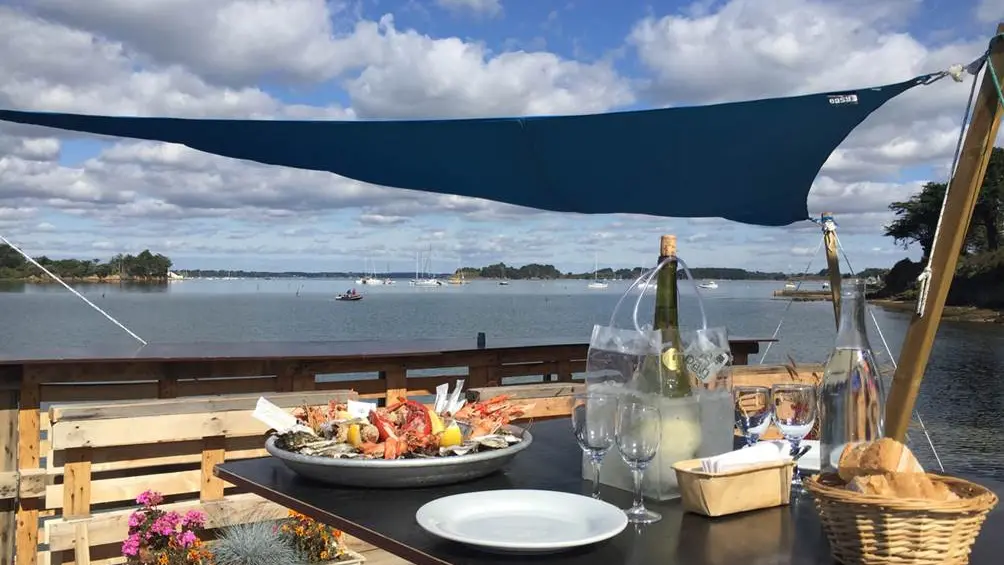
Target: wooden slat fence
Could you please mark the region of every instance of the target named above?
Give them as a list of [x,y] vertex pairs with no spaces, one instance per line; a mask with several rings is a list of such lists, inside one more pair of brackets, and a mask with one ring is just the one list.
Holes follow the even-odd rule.
[[[0,423],[6,423],[0,472],[0,561],[20,565],[59,563],[114,563],[125,534],[125,521],[132,508],[130,501],[147,487],[169,494],[171,503],[182,509],[204,506],[211,517],[281,515],[285,512],[247,494],[234,493],[210,473],[219,461],[263,455],[262,432],[248,414],[260,394],[290,406],[307,399],[322,404],[349,393],[381,402],[399,397],[431,395],[437,385],[465,378],[467,388],[509,385],[513,380],[568,383],[585,368],[586,345],[556,346],[395,355],[353,359],[166,360],[100,361],[75,363],[41,362],[0,366]],[[532,417],[546,417],[559,403],[544,397]],[[318,376],[349,374],[357,380],[329,380]],[[82,559],[71,550],[78,546],[91,548]]]

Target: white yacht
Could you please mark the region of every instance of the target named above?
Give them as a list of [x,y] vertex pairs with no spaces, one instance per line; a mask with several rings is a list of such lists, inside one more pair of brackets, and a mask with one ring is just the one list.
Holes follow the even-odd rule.
[[717,283],[714,281],[707,281],[697,285],[702,289],[717,289],[718,287]]

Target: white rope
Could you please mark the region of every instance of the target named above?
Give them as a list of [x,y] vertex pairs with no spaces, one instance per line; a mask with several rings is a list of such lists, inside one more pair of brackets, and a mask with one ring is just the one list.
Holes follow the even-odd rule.
[[7,245],[22,256],[24,259],[42,271],[88,305],[142,344],[147,346],[147,342],[129,329],[109,314],[93,303],[65,282],[59,277],[40,264],[33,258],[2,235],[0,235],[0,241]]
[[[958,64],[951,66],[947,73],[957,82],[964,82],[963,71],[967,72],[973,76],[971,89],[965,109],[949,176],[949,186],[954,178],[960,157],[966,130],[976,90],[977,76],[986,59],[986,53],[982,57],[964,67]],[[922,318],[925,314],[928,296],[930,291],[930,281],[933,275],[932,261],[934,254],[934,246],[938,239],[940,234],[947,205],[949,192],[946,188],[941,207],[926,265],[917,279],[918,285],[918,298],[916,308],[916,314]]]
[[[794,293],[786,305],[782,313],[778,323],[763,353],[760,357],[758,364],[763,364],[769,352],[779,333],[784,321],[786,314],[793,304],[796,296]],[[796,284],[795,293],[799,290],[802,284],[802,280],[808,273],[814,260],[823,244],[823,240],[821,238],[815,250],[802,274],[802,278]]]
[[[872,320],[886,353],[895,369],[898,369],[898,365],[889,345],[886,339],[872,307],[866,303],[866,308]],[[944,473],[944,466],[931,437],[918,410],[915,407],[913,412],[933,454],[941,472]],[[849,274],[855,277],[855,272],[851,264],[848,256],[837,236],[836,241],[837,247],[847,264]]]

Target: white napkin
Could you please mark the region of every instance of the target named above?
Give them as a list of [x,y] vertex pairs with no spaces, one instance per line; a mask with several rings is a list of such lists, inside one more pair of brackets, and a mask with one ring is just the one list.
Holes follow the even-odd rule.
[[270,428],[281,434],[294,431],[301,431],[314,434],[314,431],[308,427],[300,424],[296,417],[262,397],[257,401],[255,410],[251,413],[253,418],[263,423]]
[[449,401],[449,383],[442,383],[436,387],[436,398],[434,404],[434,411],[438,414],[443,414]]
[[375,403],[352,400],[351,399],[347,401],[346,410],[352,419],[364,419],[368,418],[370,412],[371,412],[377,408]]
[[451,414],[454,414],[462,408],[466,404],[466,400],[460,397],[465,380],[460,378],[456,383],[455,387],[447,402],[445,410]]
[[709,473],[719,473],[770,462],[777,462],[791,459],[789,442],[782,440],[775,441],[762,441],[753,446],[701,459],[701,466],[703,471]]

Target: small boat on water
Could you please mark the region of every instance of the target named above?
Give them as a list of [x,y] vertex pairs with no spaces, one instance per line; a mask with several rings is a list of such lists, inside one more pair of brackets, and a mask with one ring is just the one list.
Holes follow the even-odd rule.
[[364,295],[354,292],[348,292],[346,293],[338,294],[335,299],[339,301],[358,301],[362,299]]
[[714,281],[707,281],[700,284],[698,285],[702,289],[717,289],[718,287],[717,283]]
[[605,289],[609,286],[607,282],[598,278],[598,259],[594,257],[594,270],[593,281],[588,284],[587,287],[589,289]]
[[507,286],[511,283],[507,280],[500,280],[498,283],[499,286]]

